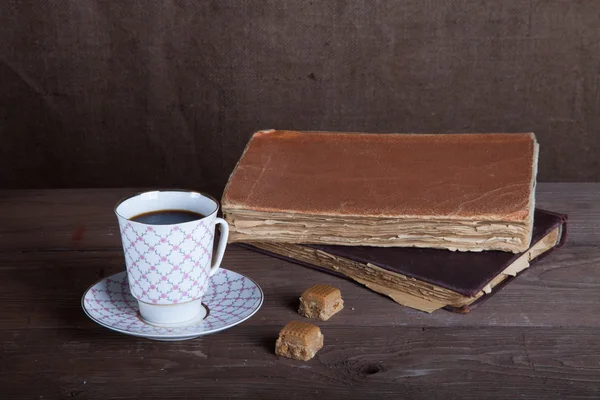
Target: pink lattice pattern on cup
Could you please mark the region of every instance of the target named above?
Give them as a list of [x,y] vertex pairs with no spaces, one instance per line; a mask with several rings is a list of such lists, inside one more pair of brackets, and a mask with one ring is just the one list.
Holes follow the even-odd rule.
[[196,324],[179,328],[165,328],[146,324],[139,319],[137,303],[134,297],[130,294],[126,273],[122,272],[99,282],[90,288],[84,297],[83,304],[86,311],[92,319],[105,326],[128,333],[152,337],[198,335],[211,331],[218,331],[245,319],[256,311],[262,300],[262,292],[255,283],[244,276],[228,270],[222,269],[212,277],[207,291],[203,297],[203,303],[209,308],[209,314],[204,320]]
[[190,301],[200,298],[205,290],[212,257],[212,248],[214,237],[214,216],[196,222],[173,227],[169,229],[158,229],[151,226],[130,221],[120,221],[120,225],[127,268],[130,288],[134,297],[141,301],[154,304],[176,304]]

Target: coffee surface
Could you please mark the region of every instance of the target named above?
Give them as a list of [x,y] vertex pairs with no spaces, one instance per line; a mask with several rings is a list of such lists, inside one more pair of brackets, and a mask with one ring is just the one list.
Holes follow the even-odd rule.
[[205,215],[187,210],[159,210],[140,214],[131,218],[132,221],[152,225],[169,225],[189,222],[201,219],[205,217]]

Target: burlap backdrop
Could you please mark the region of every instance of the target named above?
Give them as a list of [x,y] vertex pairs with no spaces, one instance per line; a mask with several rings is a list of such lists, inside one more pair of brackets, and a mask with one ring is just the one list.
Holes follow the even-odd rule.
[[268,0],[141,1],[41,0],[33,1],[4,1],[0,6],[0,186],[13,187],[180,186],[198,188],[218,195],[252,131],[264,128],[342,130],[384,132],[493,132],[535,131],[541,144],[540,180],[599,180],[600,110],[600,1],[475,1],[398,1]]

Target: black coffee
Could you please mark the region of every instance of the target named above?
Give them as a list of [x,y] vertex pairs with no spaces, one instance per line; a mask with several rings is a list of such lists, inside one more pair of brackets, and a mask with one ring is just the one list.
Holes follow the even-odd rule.
[[167,225],[183,223],[198,220],[204,218],[205,216],[199,213],[185,210],[159,210],[155,211],[144,213],[131,218],[132,221],[152,225]]

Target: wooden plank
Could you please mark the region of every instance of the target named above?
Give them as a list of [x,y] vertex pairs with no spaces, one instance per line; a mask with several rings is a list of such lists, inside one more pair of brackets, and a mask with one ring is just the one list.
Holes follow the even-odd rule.
[[600,242],[600,183],[538,183],[536,190],[536,206],[552,211],[561,213],[565,213],[569,215],[569,234],[568,241],[572,244],[585,244],[598,245]]
[[73,250],[112,248],[118,248],[120,244],[118,225],[113,210],[118,200],[139,190],[133,189],[85,189],[81,190],[28,190],[0,191],[0,250],[66,249]]
[[3,330],[3,366],[0,372],[0,383],[4,398],[17,399],[76,397],[95,399],[117,398],[126,399],[203,398],[274,398],[305,399],[310,397],[361,399],[370,397],[383,398],[505,399],[510,398],[534,399],[597,398],[600,394],[600,341],[595,328],[527,328],[511,327],[459,328],[376,327],[359,329],[349,326],[324,326],[325,346],[313,360],[305,363],[274,356],[273,347],[280,325],[264,324],[257,326],[244,325],[225,332],[185,342],[162,343],[91,329]]
[[[567,245],[530,269],[471,314],[461,315],[440,311],[431,315],[405,308],[354,283],[232,245],[227,250],[223,266],[243,273],[257,280],[265,292],[265,303],[257,315],[243,324],[221,333],[182,343],[160,343],[114,333],[89,321],[80,308],[80,298],[85,289],[97,279],[122,270],[124,265],[113,208],[117,199],[135,190],[0,191],[0,301],[4,305],[0,314],[0,388],[3,398],[137,398],[196,397],[202,395],[213,398],[280,398],[283,392],[291,399],[311,397],[444,398],[598,398],[600,394],[600,341],[596,333],[600,324],[600,270],[596,267],[600,259],[600,184],[546,184],[538,186],[538,204],[549,209],[570,214],[570,234]],[[300,318],[296,312],[300,292],[318,281],[340,287],[346,302],[345,310],[327,322],[318,322],[326,337],[326,345],[313,362],[303,363],[275,357],[272,346],[280,328],[291,319]]]
[[[527,271],[471,313],[462,315],[440,310],[431,315],[400,306],[389,299],[366,289],[361,285],[235,246],[230,246],[223,263],[224,267],[243,273],[256,280],[264,290],[266,298],[262,310],[245,324],[256,326],[266,323],[282,325],[297,315],[295,311],[300,293],[315,283],[328,283],[340,288],[346,303],[345,310],[324,325],[347,325],[359,327],[380,326],[431,326],[436,327],[459,326],[557,326],[600,327],[600,269],[596,268],[600,260],[600,249],[596,247],[567,245]],[[124,269],[122,251],[0,253],[0,302],[4,304],[0,319],[0,326],[13,329],[74,327],[91,326],[80,309],[79,300],[84,291],[98,279]]]
[[[117,249],[121,247],[116,217],[113,212],[114,206],[120,198],[138,192],[140,189],[85,189],[81,190],[28,190],[0,191],[0,251],[13,250],[42,250],[46,249],[79,250]],[[537,190],[537,206],[554,211],[569,214],[570,231],[569,242],[579,244],[600,244],[600,183],[539,183]]]

